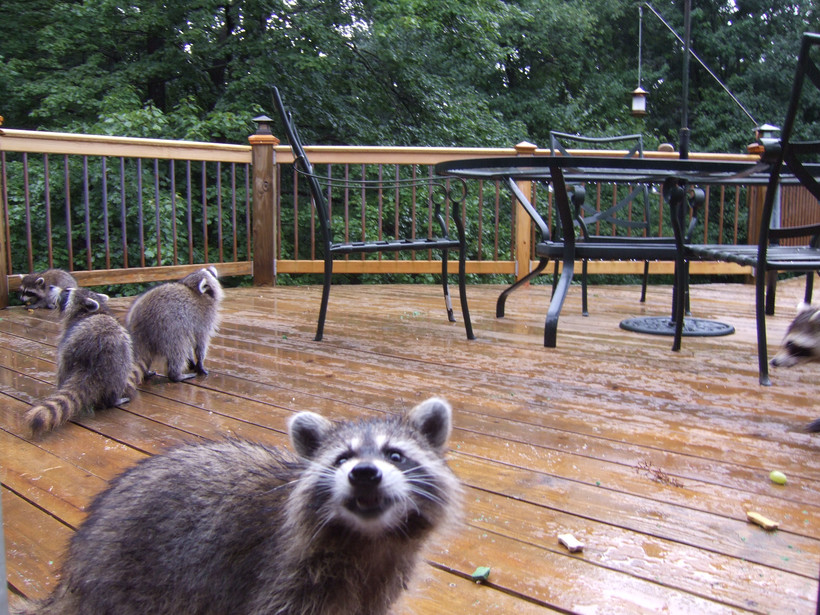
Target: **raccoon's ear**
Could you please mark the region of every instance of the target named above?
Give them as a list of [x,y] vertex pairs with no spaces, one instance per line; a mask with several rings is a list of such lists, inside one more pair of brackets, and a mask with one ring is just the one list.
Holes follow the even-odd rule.
[[213,285],[208,277],[203,277],[199,282],[198,286],[198,290],[201,295],[209,295],[213,297],[217,295]]
[[47,286],[43,277],[38,277],[35,282],[36,286],[44,289]]
[[323,417],[313,412],[300,412],[291,418],[288,423],[288,431],[292,445],[299,456],[309,459],[313,457],[332,428],[332,423]]
[[213,275],[213,277],[218,279],[219,275],[217,270],[214,266],[210,266],[206,269]]
[[100,307],[100,303],[91,297],[87,297],[83,303],[84,307],[90,312],[94,312],[98,311]]
[[443,452],[452,429],[452,410],[450,404],[442,398],[434,397],[419,404],[408,413],[407,417],[412,427],[424,437],[434,449]]

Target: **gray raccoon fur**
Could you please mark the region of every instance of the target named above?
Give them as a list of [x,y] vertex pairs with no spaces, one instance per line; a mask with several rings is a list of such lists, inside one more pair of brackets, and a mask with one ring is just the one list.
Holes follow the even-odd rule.
[[290,440],[299,457],[259,444],[233,440],[188,445],[145,460],[118,477],[90,506],[88,516],[71,540],[59,584],[50,598],[17,612],[44,615],[112,614],[123,615],[229,614],[234,615],[384,615],[406,586],[423,542],[457,513],[461,486],[445,462],[446,443],[451,429],[451,408],[445,401],[432,397],[404,415],[335,425],[315,413],[301,412],[289,421]]
[[[820,306],[813,306],[804,302],[798,305],[797,314],[793,321],[789,324],[779,351],[770,362],[773,367],[789,367],[803,363],[820,361]],[[820,432],[820,418],[806,425],[806,432]]]
[[126,324],[132,336],[136,361],[146,379],[154,373],[149,370],[155,358],[165,359],[167,366],[167,377],[175,382],[195,376],[186,372],[191,366],[197,374],[207,375],[204,362],[210,340],[217,330],[219,306],[224,296],[215,267],[208,267],[188,275],[180,281],[162,284],[147,291],[135,299],[127,315]]
[[771,361],[771,365],[775,367],[790,367],[802,363],[820,361],[820,306],[813,306],[802,302],[798,307],[796,316],[788,327],[779,351]]
[[25,415],[25,421],[33,436],[51,430],[87,410],[110,407],[127,401],[133,390],[134,365],[131,339],[127,331],[110,313],[107,303],[107,296],[84,289],[67,289],[60,292],[59,304],[62,315],[62,330],[57,349],[57,391],[29,409]]
[[74,288],[79,288],[79,284],[71,274],[61,269],[48,269],[42,272],[26,274],[22,280],[18,292],[20,300],[30,308],[40,308],[53,309],[57,307],[60,293],[63,289]]

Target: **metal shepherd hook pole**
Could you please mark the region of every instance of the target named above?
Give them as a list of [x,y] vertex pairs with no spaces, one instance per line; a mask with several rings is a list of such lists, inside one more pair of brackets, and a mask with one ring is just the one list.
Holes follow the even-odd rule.
[[689,71],[689,63],[691,32],[691,0],[685,0],[684,11],[684,56],[683,61],[682,94],[681,125],[679,149],[679,154],[681,159],[688,159],[689,153],[689,139],[690,133],[688,125]]

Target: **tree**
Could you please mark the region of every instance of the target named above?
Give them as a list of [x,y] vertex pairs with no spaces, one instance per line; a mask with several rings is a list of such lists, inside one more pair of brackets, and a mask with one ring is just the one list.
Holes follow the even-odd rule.
[[[356,144],[509,146],[526,139],[544,147],[551,129],[596,136],[642,131],[650,146],[666,141],[678,143],[683,50],[665,24],[644,10],[642,83],[649,92],[649,115],[641,120],[629,116],[628,97],[637,84],[638,5],[635,0],[246,0],[180,0],[171,4],[142,0],[5,0],[0,30],[0,109],[10,127],[241,142],[255,129],[251,117],[272,111],[270,88],[276,84],[297,113],[307,142]],[[693,0],[693,49],[760,122],[781,123],[802,31],[818,27],[816,0]],[[752,125],[712,77],[693,60],[690,67],[690,117],[693,151],[743,151],[752,137]],[[653,5],[675,31],[683,33],[683,0],[662,0]],[[815,119],[820,105],[810,106],[806,120]],[[817,131],[808,121],[802,131]]]

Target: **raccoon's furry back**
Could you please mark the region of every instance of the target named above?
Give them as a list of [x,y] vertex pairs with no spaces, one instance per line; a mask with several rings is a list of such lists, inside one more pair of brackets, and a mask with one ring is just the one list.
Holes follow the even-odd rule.
[[[32,604],[20,613],[37,613],[41,615],[108,613],[124,615],[195,613],[243,613],[243,597],[254,583],[260,566],[268,565],[262,555],[277,527],[277,518],[292,483],[298,476],[298,460],[276,449],[240,441],[225,441],[187,446],[144,460],[112,481],[88,508],[88,518],[71,539],[66,561],[61,570],[61,582],[54,594],[40,605]],[[231,585],[241,579],[240,587]]]
[[126,325],[132,336],[136,361],[146,377],[151,374],[150,367],[156,358],[166,359],[169,380],[178,381],[188,377],[184,373],[191,366],[197,374],[207,374],[204,363],[211,337],[215,334],[218,327],[219,306],[223,298],[223,292],[214,267],[208,267],[191,274],[179,281],[159,285],[147,291],[135,299],[127,315]]
[[171,615],[181,613],[249,615],[384,615],[408,581],[422,542],[453,513],[460,485],[442,459],[450,425],[450,408],[445,402],[434,398],[412,410],[408,418],[368,421],[338,426],[310,412],[297,413],[288,426],[298,457],[264,445],[232,440],[188,445],[145,460],[112,481],[108,489],[93,501],[86,519],[71,540],[58,587],[49,599],[22,612],[44,615],[95,613]]
[[87,410],[110,407],[126,400],[133,392],[133,354],[130,337],[127,332],[108,311],[107,297],[85,289],[72,289],[61,292],[62,332],[57,351],[57,391],[29,409],[25,415],[25,421],[31,433],[36,435],[53,429]]

